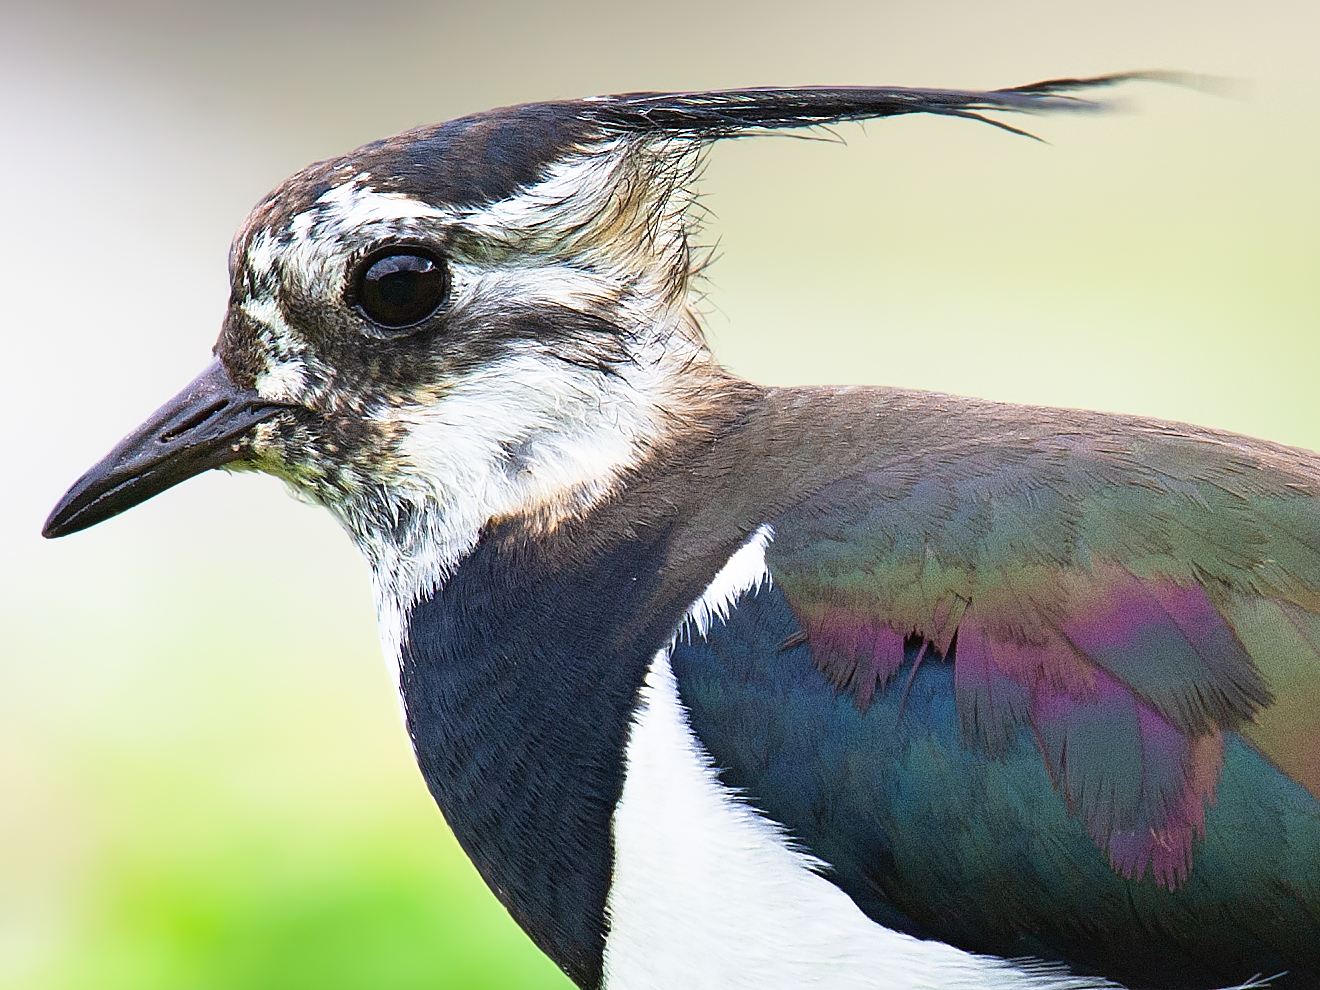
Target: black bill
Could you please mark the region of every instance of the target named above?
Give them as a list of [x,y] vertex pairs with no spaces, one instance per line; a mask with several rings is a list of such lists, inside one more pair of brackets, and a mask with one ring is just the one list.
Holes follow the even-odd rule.
[[49,516],[41,532],[48,539],[71,534],[112,517],[201,472],[245,457],[250,429],[291,405],[264,400],[256,391],[238,388],[218,358],[207,369],[121,442],[72,486]]

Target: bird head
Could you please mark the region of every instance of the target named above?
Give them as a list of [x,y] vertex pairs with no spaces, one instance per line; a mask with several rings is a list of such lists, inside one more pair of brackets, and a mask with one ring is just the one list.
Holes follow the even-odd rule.
[[489,113],[399,135],[299,173],[256,208],[232,247],[232,298],[215,354],[234,385],[271,403],[272,415],[249,433],[244,456],[230,464],[269,471],[336,514],[380,572],[423,566],[442,575],[492,518],[520,514],[550,526],[604,496],[617,480],[718,399],[725,378],[704,345],[689,287],[694,271],[688,184],[701,144],[685,138],[661,139],[609,131],[567,105],[534,105]]
[[378,578],[378,597],[408,600],[442,579],[491,520],[518,514],[548,528],[608,496],[632,470],[704,431],[749,387],[723,372],[704,344],[692,286],[701,266],[692,183],[705,148],[720,138],[912,113],[970,117],[1017,130],[981,113],[1095,109],[1069,91],[1131,77],[1065,80],[990,92],[868,88],[761,89],[679,94],[633,94],[499,109],[400,134],[298,172],[257,206],[237,235],[230,256],[231,295],[212,365],[76,483],[47,519],[44,535],[61,536],[101,522],[206,468],[265,470],[332,511],[362,548]]

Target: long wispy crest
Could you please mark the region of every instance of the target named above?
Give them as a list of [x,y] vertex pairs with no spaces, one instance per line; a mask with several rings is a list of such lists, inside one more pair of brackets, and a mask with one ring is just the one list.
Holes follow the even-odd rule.
[[582,116],[608,129],[624,132],[715,140],[784,129],[824,126],[842,122],[921,113],[975,119],[1026,137],[1035,135],[985,114],[989,112],[1021,113],[1092,112],[1107,109],[1107,104],[1075,94],[1138,80],[1197,86],[1197,77],[1160,71],[1122,73],[1088,78],[1057,79],[993,91],[974,91],[893,87],[775,87],[680,93],[645,92],[596,97],[582,101]]

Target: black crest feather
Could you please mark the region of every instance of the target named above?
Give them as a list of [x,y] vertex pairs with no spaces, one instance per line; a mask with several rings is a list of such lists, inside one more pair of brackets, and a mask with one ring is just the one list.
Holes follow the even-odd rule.
[[757,88],[685,93],[635,93],[597,97],[580,102],[582,117],[608,129],[631,133],[668,134],[713,140],[773,130],[828,125],[843,122],[920,113],[976,119],[1018,134],[1032,135],[1003,121],[984,116],[986,112],[1030,113],[1099,111],[1106,105],[1074,94],[1136,80],[1194,85],[1194,77],[1158,71],[1123,73],[1087,78],[1056,79],[991,91],[974,91],[893,87],[849,87]]
[[283,185],[255,210],[248,227],[279,226],[314,203],[328,190],[366,171],[377,191],[401,193],[438,206],[459,207],[497,201],[543,180],[554,163],[582,152],[583,147],[613,136],[670,137],[700,142],[869,119],[921,113],[974,119],[1024,136],[1035,136],[986,113],[1088,112],[1106,109],[1105,104],[1078,94],[1134,80],[1156,81],[1213,90],[1213,79],[1168,72],[1131,72],[1088,78],[1057,79],[989,92],[891,87],[774,87],[702,92],[620,94],[498,108],[442,123],[416,128],[364,146],[347,155],[307,167]]

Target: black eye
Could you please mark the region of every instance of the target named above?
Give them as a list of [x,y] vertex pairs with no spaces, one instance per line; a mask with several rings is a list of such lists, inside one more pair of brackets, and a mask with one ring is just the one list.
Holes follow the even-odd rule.
[[390,248],[367,258],[360,267],[354,287],[352,300],[368,319],[384,328],[399,329],[418,324],[435,312],[444,301],[448,291],[448,276],[444,264],[439,258],[423,249]]

